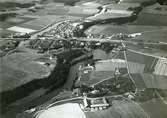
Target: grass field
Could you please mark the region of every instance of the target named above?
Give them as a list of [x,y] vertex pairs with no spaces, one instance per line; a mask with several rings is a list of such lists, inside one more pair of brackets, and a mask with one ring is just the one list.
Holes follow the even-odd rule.
[[95,8],[84,7],[80,6],[76,6],[74,7],[69,7],[69,9],[68,14],[71,15],[77,15],[86,17],[87,15],[87,17],[92,15],[96,14],[99,10]]
[[146,65],[147,63],[149,65],[151,61],[152,61],[156,58],[149,56],[143,55],[129,51],[126,51],[127,55],[127,60],[130,62],[134,62]]
[[[111,25],[113,24],[109,25],[108,24],[106,25],[96,25],[89,28],[86,32],[88,32],[94,34],[101,34],[110,35],[118,33],[129,33],[127,34],[133,33],[146,32],[146,35],[148,31],[158,31],[162,29],[166,29],[167,27],[165,26],[149,26],[145,25],[147,26],[141,25],[143,26],[137,25],[127,25],[129,24],[125,25]],[[162,34],[163,35],[167,35],[163,33]],[[161,33],[160,35],[158,36],[161,36]],[[157,34],[158,35],[159,31]]]
[[28,22],[24,23],[20,25],[19,26],[32,29],[37,30],[41,30],[39,29],[43,28],[48,25],[54,22],[58,22],[64,20],[71,19],[75,20],[76,19],[80,19],[80,17],[67,16],[61,15],[43,15],[45,16],[40,16],[40,17],[34,20],[32,20]]
[[110,71],[94,71],[88,74],[84,74],[82,77],[81,75],[81,83],[85,83],[86,85],[90,86],[98,82],[111,77],[112,78],[114,74],[114,72]]
[[35,18],[23,17],[10,17],[12,18],[8,18],[5,22],[10,24],[14,26],[14,25],[18,25],[24,23],[25,23],[34,19]]
[[20,25],[19,26],[32,29],[37,30],[39,30],[47,25],[51,23],[60,17],[61,16],[53,16],[47,15],[49,16],[41,16],[40,18],[33,20],[30,21],[22,24]]
[[42,79],[40,78],[47,76],[50,71],[46,66],[39,64],[36,62],[32,60],[37,59],[42,56],[38,55],[25,53],[16,53],[5,57],[3,57],[0,59],[1,61],[0,66],[2,67],[0,72],[1,76],[0,81],[0,92],[14,89],[15,88],[22,85],[35,79]]
[[6,30],[7,29],[3,29],[1,30],[0,31],[0,36],[5,37],[11,34],[13,34],[17,32]]
[[141,76],[144,81],[145,84],[147,88],[155,89],[166,90],[167,90],[167,85],[166,87],[167,81],[166,76],[167,78],[167,76],[154,75],[148,74],[142,74]]
[[142,35],[135,38],[136,40],[140,39],[138,40],[149,41],[153,41],[158,42],[156,41],[163,42],[167,42],[167,27],[166,27],[162,29],[151,29],[153,30],[143,32]]
[[56,118],[54,117],[59,118],[86,118],[85,114],[84,113],[81,109],[79,105],[80,104],[74,103],[66,103],[68,104],[64,104],[52,107],[48,109],[43,112],[40,113],[36,116],[39,118],[47,118],[45,117],[52,118]]
[[114,10],[127,10],[129,8],[136,8],[140,7],[140,4],[138,3],[122,3],[120,4],[111,4],[107,5],[107,8]]
[[14,25],[11,24],[6,22],[0,22],[0,28],[5,28],[3,29],[8,28]]
[[87,112],[85,113],[87,118],[147,118],[147,114],[143,112],[141,107],[138,105],[134,103],[128,101],[122,100],[123,101],[119,100],[114,100],[112,101],[112,105],[109,109],[101,111],[93,112]]
[[34,0],[27,0],[29,1],[21,0],[0,0],[0,2],[16,2],[25,3],[29,3],[33,1]]
[[161,99],[152,99],[154,100],[150,100],[146,102],[140,104],[141,107],[148,113],[151,118],[166,118],[167,114],[166,109],[167,109],[167,105],[164,104]]
[[167,14],[165,15],[160,14],[146,13],[141,12],[138,16],[137,20],[131,24],[138,25],[145,25],[160,26],[167,26],[167,20],[164,19],[167,19]]
[[[155,55],[153,56],[166,57],[167,56],[166,52],[167,50],[167,46],[164,44],[149,45],[143,44],[144,45],[140,44],[142,45],[136,44],[132,44],[126,43],[126,44],[128,48],[129,49],[130,49],[141,52],[148,54]],[[148,40],[145,40],[143,41],[147,43]],[[137,39],[142,40],[140,38]],[[150,42],[152,40],[151,38]],[[164,42],[166,42],[165,40]]]
[[146,2],[155,1],[157,0],[122,0],[122,2],[131,3],[131,2],[134,3],[141,3]]
[[88,17],[87,19],[90,20],[101,20],[112,19],[125,18],[129,17],[132,15],[130,14],[116,13],[102,13],[104,14],[99,14],[95,16]]
[[8,28],[19,25],[23,23],[25,23],[34,19],[35,18],[25,17],[12,17],[10,18],[9,18],[5,21],[4,22],[0,22],[0,28],[4,29],[2,30],[0,30],[0,36],[5,37],[11,34],[16,33],[15,31],[11,31],[7,30]]

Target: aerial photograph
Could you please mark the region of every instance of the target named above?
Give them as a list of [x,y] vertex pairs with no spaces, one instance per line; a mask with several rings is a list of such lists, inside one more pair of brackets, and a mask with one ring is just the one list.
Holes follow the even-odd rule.
[[0,0],[0,118],[167,118],[167,0]]

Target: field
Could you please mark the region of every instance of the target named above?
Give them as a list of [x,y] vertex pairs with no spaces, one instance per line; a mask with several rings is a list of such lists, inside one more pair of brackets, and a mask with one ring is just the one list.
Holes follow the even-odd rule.
[[166,76],[162,76],[147,74],[142,74],[142,76],[141,76],[144,81],[145,84],[147,88],[151,88],[156,89],[166,90],[167,88],[166,83],[167,85],[167,81]]
[[138,17],[136,21],[131,24],[136,25],[145,25],[160,26],[167,26],[167,20],[163,20],[166,19],[167,19],[167,14],[165,15],[159,14],[147,13],[141,12],[138,16]]
[[[50,46],[53,41],[43,41],[46,37],[41,38],[42,43],[36,41],[36,45],[24,47],[24,43],[21,47],[17,47],[14,53],[10,53],[5,56],[0,58],[0,98],[2,102],[4,117],[7,113],[9,118],[18,116],[20,118],[29,117],[25,115],[22,117],[16,113],[26,112],[32,108],[38,108],[35,110],[41,110],[38,115],[33,116],[37,118],[120,118],[148,118],[148,114],[152,118],[165,118],[167,115],[166,111],[167,107],[165,102],[157,95],[154,96],[161,99],[154,99],[150,98],[155,95],[151,92],[141,91],[134,95],[131,92],[135,92],[135,86],[140,90],[148,89],[154,92],[157,89],[167,91],[167,76],[162,76],[158,75],[162,70],[166,75],[167,71],[167,60],[163,62],[155,57],[145,54],[138,54],[141,53],[147,53],[159,56],[166,56],[167,46],[142,44],[144,43],[153,43],[150,41],[167,43],[167,14],[149,13],[143,9],[135,22],[130,22],[137,17],[130,17],[132,12],[130,11],[125,11],[128,5],[131,7],[140,5],[145,1],[155,1],[153,0],[122,0],[122,6],[118,5],[118,7],[113,5],[109,6],[112,9],[117,10],[116,13],[106,13],[95,16],[93,15],[99,12],[99,6],[108,2],[112,2],[115,0],[81,0],[58,0],[42,0],[42,8],[27,9],[27,12],[21,16],[9,18],[4,22],[0,22],[0,36],[6,35],[11,33],[15,33],[16,30],[21,30],[27,33],[26,29],[32,29],[32,31],[40,30],[52,23],[61,22],[65,20],[76,20],[76,23],[84,21],[84,18],[96,20],[95,25],[90,27],[86,32],[88,34],[97,34],[101,37],[105,37],[120,33],[126,34],[137,33],[142,33],[141,35],[134,38],[125,38],[125,41],[133,41],[129,43],[125,43],[126,49],[119,44],[102,43],[91,38],[87,38],[94,41],[97,48],[102,48],[98,50],[95,50],[88,43],[84,44],[84,42],[72,42],[71,44],[77,43],[81,48],[83,43],[83,49],[66,49],[70,46],[67,40],[67,46],[65,40],[59,42],[50,48],[48,49],[46,45]],[[93,86],[86,93],[90,98],[91,96],[89,92],[95,96],[99,92],[101,96],[107,95],[106,98],[110,105],[109,109],[93,112],[84,112],[80,107],[81,100],[88,86]],[[52,104],[53,102],[68,98],[72,98],[75,96],[73,88],[78,87],[76,84],[84,85],[79,88],[79,96],[82,95],[78,100],[63,102],[54,105],[54,107],[46,108],[46,106]],[[66,39],[68,37],[77,38],[70,35],[65,36],[65,33],[72,30],[68,21],[67,21],[54,31],[48,32],[48,34],[58,32],[59,34],[59,28]],[[89,63],[95,67],[92,71],[80,73],[80,67]],[[61,45],[63,53],[53,54],[59,52],[55,50],[50,49],[59,47],[56,45]],[[91,60],[90,58],[81,62],[80,58],[85,56],[90,54],[91,56]],[[0,39],[0,46],[9,42],[6,40],[4,41]],[[140,97],[146,97],[148,101],[141,102]],[[118,78],[116,73],[117,67],[119,71]],[[72,33],[80,30],[76,28]],[[134,79],[136,86],[134,84],[131,79]],[[118,99],[115,95],[121,95]],[[136,103],[135,101],[140,101],[141,104]],[[133,4],[126,4],[127,1]],[[66,32],[62,32],[61,28],[66,31]],[[37,50],[32,50],[33,46]],[[142,96],[142,92],[147,94]],[[130,97],[134,97],[132,102]],[[45,105],[43,109],[40,106]],[[23,0],[14,0],[19,1],[23,2]],[[14,28],[12,31],[7,30]],[[91,54],[87,53],[86,51],[91,52]],[[40,53],[36,53],[38,49]],[[77,77],[81,74],[81,78]],[[112,96],[112,100],[108,98]],[[80,36],[80,38],[87,39]],[[92,51],[93,53],[93,60],[92,57]],[[123,13],[117,13],[123,11]],[[126,94],[132,94],[131,96]]]
[[27,22],[31,20],[33,20],[33,18],[25,17],[14,17],[12,18],[8,18],[5,22],[9,23],[13,25],[16,25]]
[[81,78],[81,83],[85,83],[86,85],[91,86],[96,83],[106,79],[108,78],[112,78],[114,76],[114,72],[112,71],[93,71],[93,72],[86,74],[82,75]]
[[34,14],[38,15],[36,14],[40,15],[38,14],[42,15],[40,14],[51,15],[68,15],[75,16],[86,17],[94,14],[98,12],[98,9],[95,7],[93,7],[93,8],[88,5],[71,6],[66,6],[62,4],[52,3],[53,4],[48,4],[44,7],[46,8],[39,11],[38,11]]
[[[120,97],[120,100],[114,100],[108,99],[110,103],[112,103],[111,107],[110,107],[107,109],[102,111],[90,112],[83,112],[80,107],[78,103],[74,102],[73,104],[72,101],[70,103],[66,103],[51,107],[46,110],[42,110],[41,113],[40,111],[36,117],[41,118],[47,118],[45,117],[53,118],[57,117],[64,118],[84,118],[147,118],[147,115],[138,104],[131,102],[132,101],[122,100]],[[25,116],[26,115],[22,114],[23,115],[22,117],[24,118]]]
[[127,59],[129,62],[133,62],[141,64],[145,65],[144,66],[144,71],[150,72],[148,71],[152,69],[151,67],[154,61],[156,61],[156,58],[154,57],[144,55],[136,53],[130,51],[126,51],[127,53],[126,52],[127,58]]
[[131,75],[133,79],[135,82],[136,86],[138,90],[142,90],[146,88],[147,88],[143,79],[142,80],[142,76],[141,73],[131,73]]
[[43,28],[48,25],[54,22],[58,22],[66,19],[71,19],[76,20],[74,19],[79,19],[80,17],[67,16],[61,15],[44,15],[46,16],[41,16],[38,18],[34,20],[24,23],[18,26],[28,28],[35,30],[41,30],[39,29]]
[[[128,48],[129,49],[140,52],[144,53],[149,54],[160,57],[166,57],[167,55],[166,53],[167,49],[167,45],[163,44],[155,44],[157,45],[153,44],[155,45],[151,44],[153,45],[139,44],[132,44],[126,43],[126,44]],[[147,43],[148,40],[147,39],[143,41],[147,42],[145,43]],[[137,39],[141,40],[142,38],[141,39],[139,38]],[[152,40],[151,38],[150,42]]]
[[[147,31],[149,34],[149,30],[151,34],[151,31],[155,31],[155,32],[160,30],[163,29],[167,29],[167,27],[165,26],[149,26],[145,25],[147,26],[142,25],[144,26],[136,25],[132,25],[128,24],[124,25],[114,25],[110,24],[112,25],[96,25],[91,27],[86,31],[87,33],[98,34],[110,35],[118,33],[125,33],[129,34],[133,33],[146,32],[147,35]],[[163,35],[167,35],[163,33],[162,34]],[[160,35],[158,36],[161,36],[161,33]],[[157,35],[159,34],[158,32]]]
[[85,17],[86,17],[96,14],[99,10],[95,8],[84,7],[80,6],[75,6],[77,7],[69,7],[69,9],[68,14],[71,15],[81,16],[82,18],[82,16]]
[[146,102],[140,104],[141,107],[148,113],[151,118],[166,118],[167,114],[166,109],[167,109],[167,105],[165,105],[161,99],[154,99],[150,100]]
[[2,30],[0,30],[0,36],[5,37],[9,35],[18,32],[16,31],[9,30],[7,29],[18,25],[19,25],[23,23],[25,23],[34,19],[35,18],[25,17],[12,17],[10,18],[9,18],[5,21],[4,22],[0,22],[0,28],[4,29]]
[[166,76],[162,76],[156,75],[147,74],[135,73],[136,74],[131,74],[131,75],[135,82],[137,86],[138,90],[151,89],[153,89],[166,90],[167,88],[166,86],[167,82]]
[[138,3],[122,3],[120,4],[113,4],[107,5],[107,8],[114,10],[127,10],[129,8],[136,8],[140,7],[140,4]]
[[156,58],[149,56],[143,55],[129,51],[125,51],[127,52],[127,60],[131,62],[139,63],[144,64],[148,64],[149,65],[151,60],[152,61]]
[[11,24],[6,22],[1,22],[0,20],[0,28],[4,28],[2,29],[8,28],[14,25]]
[[156,1],[154,0],[122,0],[122,2],[132,3],[130,2],[135,3],[141,3],[145,2]]
[[0,31],[0,35],[1,37],[5,37],[11,34],[16,33],[16,32],[3,29],[1,30]]
[[8,28],[7,30],[13,31],[16,32],[27,33],[31,33],[36,31],[31,29],[15,26],[12,27]]
[[[66,15],[67,14],[69,10],[68,11],[68,6],[66,6],[62,3],[48,3],[50,4],[46,4],[44,9],[41,9],[39,12],[41,12],[41,14],[45,14],[44,13],[47,15]],[[37,15],[38,13],[38,12],[37,10]]]
[[32,0],[27,0],[29,1],[21,0],[0,0],[0,2],[15,2],[24,3],[28,3],[34,1]]
[[11,90],[15,88],[31,81],[35,79],[40,79],[48,74],[50,70],[45,66],[38,63],[32,60],[37,59],[41,56],[39,55],[24,53],[16,53],[5,57],[2,57],[1,60],[0,66],[2,67],[0,72],[1,76],[0,81],[0,92]]
[[3,22],[0,22],[0,28],[5,28],[3,29],[8,28],[9,28],[9,27],[17,25],[23,23],[27,22],[31,20],[33,20],[33,18],[25,17],[12,17],[7,19]]
[[53,22],[54,20],[55,22],[55,19],[59,17],[55,16],[42,16],[38,19],[36,19],[25,23],[18,25],[21,27],[29,28],[35,30],[39,30],[49,24]]
[[112,106],[108,109],[103,111],[91,112],[87,112],[85,113],[87,118],[147,118],[147,114],[144,112],[143,112],[142,108],[138,105],[134,103],[124,100],[120,101],[122,100],[113,100],[112,102]]
[[113,19],[122,18],[126,18],[131,16],[131,14],[115,13],[102,13],[104,14],[95,15],[97,16],[93,16],[86,18],[89,20],[100,20]]
[[152,29],[152,31],[146,31],[142,33],[142,35],[135,38],[136,40],[140,39],[139,40],[147,41],[151,41],[155,42],[153,41],[158,42],[156,41],[163,42],[167,42],[167,27],[166,27],[162,29],[154,29],[156,30]]
[[59,118],[86,118],[85,114],[84,113],[81,109],[79,105],[80,104],[74,103],[67,103],[65,104],[64,104],[52,107],[48,109],[43,112],[39,113],[37,116],[39,118],[47,118],[45,117],[50,118],[56,118],[54,117]]
[[[140,54],[135,53],[130,51],[127,51],[127,55],[128,61],[136,62],[140,64],[144,65],[144,68],[142,73],[138,72],[135,74],[132,73],[132,76],[137,84],[137,87],[141,89],[148,88],[163,89],[167,89],[166,87],[167,79],[165,79],[166,77],[166,72],[167,68],[165,64],[166,62],[162,60],[161,64],[157,62],[161,62],[157,58],[153,57]],[[130,71],[131,73],[131,69],[130,67]],[[133,68],[132,68],[133,70],[135,69]]]

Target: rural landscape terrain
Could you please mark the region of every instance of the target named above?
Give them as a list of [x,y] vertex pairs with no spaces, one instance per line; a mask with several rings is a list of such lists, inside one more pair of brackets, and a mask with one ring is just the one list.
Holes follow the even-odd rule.
[[167,0],[0,0],[0,118],[167,118]]

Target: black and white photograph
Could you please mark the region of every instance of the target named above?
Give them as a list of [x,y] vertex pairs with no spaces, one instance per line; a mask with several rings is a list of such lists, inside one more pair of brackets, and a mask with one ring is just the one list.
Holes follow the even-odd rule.
[[0,0],[0,118],[167,118],[167,0]]

